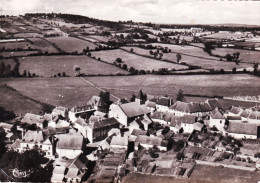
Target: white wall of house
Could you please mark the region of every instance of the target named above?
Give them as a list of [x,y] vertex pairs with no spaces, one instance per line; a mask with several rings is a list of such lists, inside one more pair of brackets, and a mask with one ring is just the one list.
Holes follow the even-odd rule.
[[240,139],[244,138],[249,139],[257,139],[257,136],[255,135],[241,134],[232,133],[228,133],[228,135],[236,139]]
[[127,149],[127,146],[117,145],[110,145],[111,148],[118,149]]
[[46,155],[44,156],[48,157],[52,157],[53,156],[52,151],[53,153],[52,149],[52,145],[50,143],[49,145],[43,144],[41,148],[45,153],[46,151]]
[[157,111],[164,112],[168,112],[169,111],[169,107],[168,106],[160,105],[156,104],[156,107]]
[[27,149],[34,149],[32,148],[36,145],[33,143],[21,142],[20,145],[21,150],[24,151]]
[[186,133],[192,133],[194,129],[194,128],[193,124],[182,123],[181,126],[183,128],[183,132]]
[[86,131],[87,135],[87,137],[91,144],[92,142],[93,144],[93,129],[87,126],[86,129],[87,133]]
[[211,128],[215,126],[219,131],[223,131],[225,124],[225,119],[214,119],[210,117],[209,127]]
[[247,119],[248,123],[260,124],[260,119],[251,119],[249,118]]
[[118,105],[114,105],[110,108],[109,113],[109,118],[112,118],[113,117],[118,120],[121,124],[126,126],[127,128],[128,124],[128,117],[126,115]]
[[166,121],[161,119],[157,119],[151,118],[153,122],[157,122],[163,125],[167,125],[167,122]]
[[75,158],[80,154],[82,153],[82,150],[65,149],[61,149],[57,148],[56,151],[56,153],[60,156],[58,157],[62,157],[64,156],[70,159],[74,159]]
[[75,116],[76,113],[69,111],[68,116],[69,116],[69,120],[73,122],[75,122],[77,119],[76,114]]

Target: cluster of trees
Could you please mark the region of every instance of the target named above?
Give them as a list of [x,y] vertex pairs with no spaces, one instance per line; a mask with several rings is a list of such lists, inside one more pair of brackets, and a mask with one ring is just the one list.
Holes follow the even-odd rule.
[[2,107],[0,107],[0,121],[6,121],[11,120],[15,118],[15,113],[13,111],[9,111]]
[[21,76],[19,72],[19,68],[20,64],[17,58],[14,59],[15,61],[16,62],[14,67],[12,68],[14,69],[12,69],[10,64],[5,65],[5,64],[3,61],[0,65],[0,77],[21,77]]
[[58,75],[54,75],[54,77],[69,77],[69,75],[68,75],[64,72],[60,73],[56,74]]
[[151,56],[152,54],[154,58],[157,58],[158,55],[158,59],[162,59],[163,55],[163,53],[160,53],[158,48],[157,51],[154,51],[150,50],[149,52]]
[[229,61],[238,61],[239,59],[240,53],[238,52],[234,52],[232,56],[231,54],[226,54],[226,60]]
[[44,34],[45,39],[46,38],[51,37],[58,37],[62,35],[53,33],[51,34]]

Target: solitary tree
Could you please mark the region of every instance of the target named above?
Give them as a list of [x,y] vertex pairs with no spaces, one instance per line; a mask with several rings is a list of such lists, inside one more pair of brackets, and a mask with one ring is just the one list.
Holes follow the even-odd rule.
[[80,76],[80,72],[81,68],[77,65],[76,65],[73,67],[74,73],[75,71],[74,75],[76,76]]
[[176,97],[176,100],[179,101],[185,101],[184,95],[182,90],[180,89]]
[[122,63],[122,59],[120,58],[116,58],[116,60],[114,60],[118,63]]
[[182,58],[181,54],[179,53],[176,54],[177,61],[179,64],[179,62]]

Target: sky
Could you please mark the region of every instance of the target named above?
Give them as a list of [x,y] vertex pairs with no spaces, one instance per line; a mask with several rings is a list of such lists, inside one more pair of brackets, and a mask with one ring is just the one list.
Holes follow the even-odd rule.
[[26,13],[52,13],[50,12],[59,13],[65,13],[76,14],[106,20],[118,21],[132,20],[138,22],[167,23],[170,24],[215,24],[232,23],[247,24],[260,25],[260,1],[250,1],[241,0],[243,1],[227,0],[0,0],[0,14],[5,15],[22,15]]

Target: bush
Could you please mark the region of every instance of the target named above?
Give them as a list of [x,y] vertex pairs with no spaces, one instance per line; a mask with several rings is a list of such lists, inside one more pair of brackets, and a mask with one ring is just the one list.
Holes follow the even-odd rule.
[[183,157],[185,157],[183,153],[178,152],[176,156],[177,159],[180,160],[185,158]]

